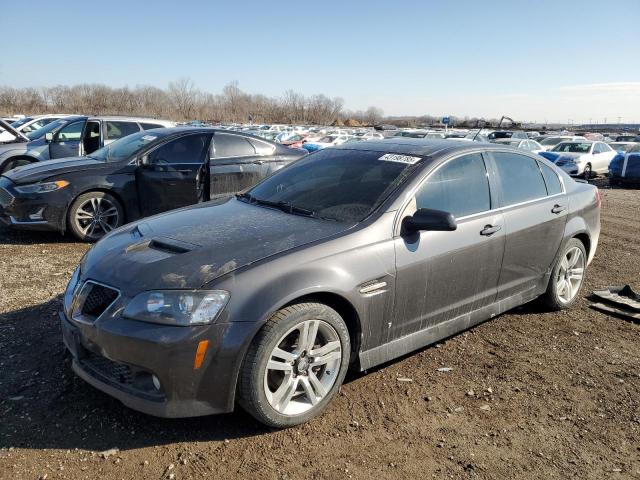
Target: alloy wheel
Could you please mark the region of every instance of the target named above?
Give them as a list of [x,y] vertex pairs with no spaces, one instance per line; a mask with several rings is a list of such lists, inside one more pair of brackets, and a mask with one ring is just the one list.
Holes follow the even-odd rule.
[[556,279],[556,293],[561,302],[566,304],[572,301],[577,294],[580,288],[584,278],[585,260],[584,255],[581,249],[577,247],[573,247],[566,252],[561,262]]
[[108,199],[100,197],[91,197],[79,205],[74,214],[74,221],[79,230],[85,235],[92,238],[100,236],[110,232],[119,225],[119,213],[117,207]]
[[337,332],[330,324],[322,320],[307,320],[293,327],[282,336],[270,354],[264,377],[264,391],[270,406],[282,415],[298,415],[306,412],[318,404],[328,393],[336,382],[342,361],[342,345]]

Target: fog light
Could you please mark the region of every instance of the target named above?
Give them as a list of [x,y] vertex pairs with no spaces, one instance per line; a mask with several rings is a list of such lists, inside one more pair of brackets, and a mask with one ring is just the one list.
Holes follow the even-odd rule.
[[160,381],[156,375],[152,375],[152,380],[154,387],[158,390],[162,389],[161,388],[161,386]]
[[29,219],[32,220],[42,220],[43,218],[43,213],[44,207],[42,207],[36,212],[29,215]]

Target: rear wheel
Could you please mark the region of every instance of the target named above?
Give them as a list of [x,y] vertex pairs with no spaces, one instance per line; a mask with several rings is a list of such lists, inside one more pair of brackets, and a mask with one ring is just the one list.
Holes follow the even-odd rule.
[[268,321],[252,343],[242,366],[239,384],[239,401],[245,410],[261,422],[271,427],[284,428],[303,423],[318,415],[324,410],[343,382],[349,363],[350,341],[347,327],[338,313],[326,305],[315,303],[303,303],[286,307],[278,312]]
[[541,298],[542,302],[548,307],[554,310],[561,310],[566,309],[573,305],[578,297],[583,284],[587,261],[587,256],[585,248],[582,242],[576,238],[573,238],[567,242],[562,253],[557,259],[552,272],[546,292]]
[[81,241],[94,242],[114,229],[120,227],[124,222],[124,211],[119,201],[114,197],[108,193],[99,191],[85,193],[81,195],[74,201],[69,209],[67,218],[68,226],[75,237]]

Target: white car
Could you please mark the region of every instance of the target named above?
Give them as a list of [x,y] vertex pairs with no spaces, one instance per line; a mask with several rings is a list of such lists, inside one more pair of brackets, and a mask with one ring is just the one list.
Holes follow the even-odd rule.
[[348,135],[342,134],[332,134],[330,135],[326,135],[313,142],[308,141],[304,143],[303,148],[309,151],[314,151],[325,148],[333,146],[340,145],[344,143],[352,137]]
[[504,145],[508,145],[517,148],[535,153],[538,153],[545,150],[539,143],[534,140],[518,139],[500,139],[493,142],[494,143]]
[[603,174],[608,172],[608,168],[611,161],[618,153],[607,144],[599,141],[586,141],[580,141],[562,142],[555,146],[549,153],[557,153],[558,155],[553,161],[559,167],[571,176],[580,176],[588,179],[597,174]]
[[[67,114],[46,114],[48,115],[28,116],[16,120],[10,125],[21,133],[26,134],[36,130],[58,119],[71,116]],[[9,132],[3,130],[0,134],[0,143],[7,142],[11,142],[15,140],[15,137]]]
[[586,138],[582,136],[551,136],[538,141],[545,151],[551,150],[557,145],[562,142],[567,142],[567,141],[571,142],[575,141],[586,140]]

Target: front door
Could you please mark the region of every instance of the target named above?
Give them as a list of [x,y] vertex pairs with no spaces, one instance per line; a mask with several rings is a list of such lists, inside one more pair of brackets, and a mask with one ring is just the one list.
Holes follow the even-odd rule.
[[261,155],[250,141],[242,136],[229,133],[216,133],[213,138],[211,149],[210,178],[210,199],[228,196],[246,189],[254,185],[264,178],[272,169],[270,163],[275,161],[273,156]]
[[197,177],[208,157],[206,153],[208,149],[211,135],[206,133],[198,133],[184,135],[170,140],[157,147],[145,156],[143,163],[136,170],[136,178],[141,214],[145,216],[197,203],[198,199],[198,190]]
[[433,326],[489,305],[495,301],[505,240],[503,215],[498,211],[492,211],[496,202],[492,196],[483,154],[475,153],[452,159],[433,172],[422,185],[402,215],[411,215],[415,209],[426,208],[447,211],[455,216],[458,224],[457,231],[433,232],[429,231],[399,236],[395,239],[397,273],[394,323],[390,327],[387,341],[395,339]]
[[82,136],[86,122],[84,119],[68,124],[58,131],[53,140],[49,145],[49,158],[52,159],[70,157],[75,157],[81,155]]
[[529,156],[513,152],[492,152],[491,156],[495,165],[496,177],[500,185],[501,200],[504,216],[506,240],[504,258],[498,288],[498,301],[517,295],[522,296],[522,303],[535,296],[543,286],[541,283],[553,263],[563,238],[568,209],[568,201],[557,176],[553,169]]

